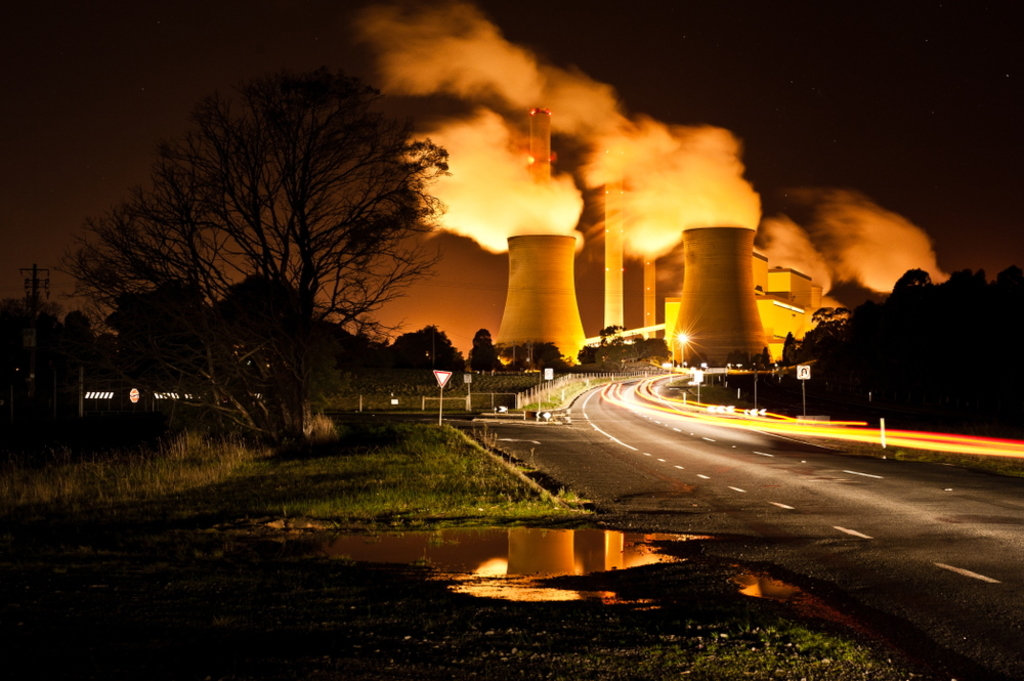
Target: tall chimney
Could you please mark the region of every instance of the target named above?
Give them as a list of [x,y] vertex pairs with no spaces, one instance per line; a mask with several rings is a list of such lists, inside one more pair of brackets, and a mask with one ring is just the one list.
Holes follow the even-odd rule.
[[624,328],[623,277],[624,198],[624,184],[621,179],[605,184],[605,277],[604,327],[618,326]]
[[505,345],[546,342],[554,343],[564,355],[574,360],[584,344],[585,338],[576,296],[574,274],[575,240],[573,236],[557,235],[522,235],[508,238],[509,254],[509,283],[506,304],[496,343]]
[[[647,328],[656,324],[656,266],[654,257],[648,256],[644,260],[643,279],[644,290],[643,299],[643,326]],[[648,334],[648,337],[654,337],[653,334]]]
[[752,266],[754,230],[737,227],[690,228],[683,232],[684,257],[683,288],[677,321],[670,344],[683,332],[689,339],[683,346],[683,360],[706,362],[713,365],[724,365],[730,353],[737,350],[749,356],[761,352],[766,345],[763,329],[755,301]]
[[530,135],[529,168],[531,176],[536,183],[545,183],[551,180],[551,163],[552,159],[551,146],[551,111],[544,108],[532,108],[530,112]]

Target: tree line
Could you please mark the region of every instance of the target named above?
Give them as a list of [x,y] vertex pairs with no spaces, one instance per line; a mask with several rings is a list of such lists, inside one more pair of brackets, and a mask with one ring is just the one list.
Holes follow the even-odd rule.
[[1018,361],[1022,335],[1021,325],[1024,314],[1024,274],[1019,266],[1010,266],[989,282],[983,270],[954,272],[946,282],[934,284],[928,273],[918,269],[908,271],[896,282],[890,295],[881,303],[869,301],[853,309],[823,308],[814,314],[815,326],[800,343],[788,337],[784,350],[784,363],[791,364],[815,361],[815,376],[861,392],[884,391],[924,394],[951,401],[958,396],[975,395],[1019,413],[1024,391],[1024,363]]

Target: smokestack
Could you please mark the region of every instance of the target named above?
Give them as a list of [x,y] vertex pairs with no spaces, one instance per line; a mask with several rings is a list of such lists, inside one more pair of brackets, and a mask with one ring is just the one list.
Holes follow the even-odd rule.
[[585,340],[575,289],[574,272],[575,240],[572,236],[556,235],[522,235],[508,238],[509,270],[509,284],[506,305],[496,343],[504,345],[545,342],[554,343],[565,356],[575,359]]
[[[655,259],[652,257],[645,258],[643,274],[644,291],[643,302],[643,327],[649,327],[656,324],[656,270]],[[652,333],[649,337],[653,337]]]
[[536,183],[548,183],[551,178],[551,162],[552,158],[551,147],[551,111],[544,108],[532,108],[530,112],[530,149],[529,168],[531,176]]
[[604,327],[619,326],[624,328],[623,278],[624,196],[624,184],[622,179],[605,184],[605,290]]
[[763,329],[755,301],[752,266],[754,230],[738,227],[687,228],[683,233],[684,257],[684,278],[679,313],[670,344],[683,332],[689,339],[683,346],[684,360],[708,362],[713,365],[724,365],[730,353],[738,350],[747,355],[759,354],[766,345]]

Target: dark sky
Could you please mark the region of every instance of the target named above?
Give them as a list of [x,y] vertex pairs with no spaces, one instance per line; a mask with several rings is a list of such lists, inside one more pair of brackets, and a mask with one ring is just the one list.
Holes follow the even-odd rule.
[[[1018,25],[1009,8],[981,3],[685,2],[519,1],[491,0],[478,3],[511,41],[525,45],[559,67],[574,66],[617,89],[626,111],[680,124],[710,124],[727,128],[744,141],[746,176],[760,194],[766,216],[796,209],[788,203],[794,189],[807,186],[854,189],[927,231],[944,271],[984,268],[990,277],[1013,264],[1024,266],[1021,200],[1024,105]],[[375,83],[371,59],[352,41],[351,15],[363,3],[322,0],[184,0],[65,2],[4,3],[0,18],[0,298],[23,295],[21,269],[35,264],[50,269],[54,300],[71,290],[71,281],[55,271],[60,257],[86,216],[97,215],[120,199],[131,184],[144,182],[156,142],[180,134],[192,105],[203,96],[268,71],[330,66]],[[448,257],[433,281],[416,289],[407,303],[386,312],[388,321],[406,320],[408,331],[435,322],[464,348],[477,327],[497,332],[504,300],[505,258],[484,254],[462,238],[441,237]],[[600,264],[590,248],[576,261],[585,328],[593,334],[600,324]]]

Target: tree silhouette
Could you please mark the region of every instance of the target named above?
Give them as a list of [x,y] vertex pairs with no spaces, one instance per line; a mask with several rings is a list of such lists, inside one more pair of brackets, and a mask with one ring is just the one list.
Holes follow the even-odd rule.
[[[207,408],[231,412],[234,421],[277,440],[305,437],[309,417],[310,359],[316,351],[318,323],[331,322],[357,329],[374,324],[371,313],[401,294],[437,260],[413,238],[430,229],[442,206],[428,192],[430,182],[447,171],[446,152],[430,142],[410,140],[411,127],[372,110],[380,94],[356,80],[323,69],[300,74],[280,73],[241,84],[234,97],[211,96],[193,110],[190,129],[180,140],[160,144],[148,187],[134,188],[127,199],[100,218],[87,221],[84,234],[65,261],[65,268],[78,279],[78,293],[90,297],[106,316],[126,297],[176,290],[187,292],[179,301],[167,295],[158,303],[169,324],[199,349],[187,359],[151,338],[149,361],[163,367],[163,376],[179,373],[203,387],[195,395]],[[256,355],[274,378],[252,373]]]
[[470,356],[470,366],[475,371],[493,371],[501,366],[495,346],[489,330],[485,329],[480,329],[475,334],[472,341],[472,348]]

